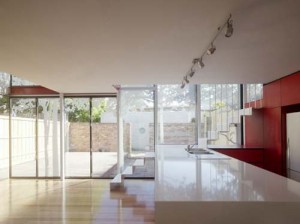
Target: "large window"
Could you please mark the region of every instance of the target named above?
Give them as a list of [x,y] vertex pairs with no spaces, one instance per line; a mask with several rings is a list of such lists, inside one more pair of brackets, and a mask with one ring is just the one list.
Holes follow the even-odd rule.
[[200,93],[201,97],[200,104],[200,130],[199,137],[206,140],[208,144],[217,145],[233,145],[239,143],[240,135],[240,118],[239,114],[240,104],[240,90],[238,84],[200,84]]
[[[168,144],[183,145],[201,143],[212,145],[232,145],[240,143],[241,135],[241,119],[240,114],[241,104],[240,100],[244,98],[245,102],[261,102],[262,96],[262,84],[248,84],[244,85],[243,98],[240,92],[241,84],[207,84],[195,85],[191,84],[182,89],[177,85],[120,86],[119,126],[117,122],[117,101],[115,96],[106,97],[96,96],[65,97],[65,114],[66,118],[65,127],[65,155],[66,161],[65,172],[67,177],[102,177],[106,178],[112,177],[117,173],[119,160],[119,166],[131,164],[138,158],[144,158],[150,167],[154,167],[154,162],[146,156],[153,154],[155,144]],[[60,177],[60,124],[61,109],[58,96],[48,97],[9,97],[9,87],[13,86],[34,85],[33,83],[8,74],[0,72],[0,141],[1,145],[0,156],[0,178],[8,175],[9,160],[11,163],[11,177]],[[141,170],[137,177],[154,177],[154,170]]]
[[190,144],[195,144],[197,140],[196,139],[197,132],[196,131],[196,85],[189,85],[183,89],[180,88],[180,85],[158,85],[158,140],[159,144],[174,144],[178,145],[183,144],[185,145]]

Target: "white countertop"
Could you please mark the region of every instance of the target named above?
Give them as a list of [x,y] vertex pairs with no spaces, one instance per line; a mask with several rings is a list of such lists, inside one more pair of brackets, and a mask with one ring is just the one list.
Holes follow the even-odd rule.
[[300,202],[300,183],[246,163],[213,151],[215,155],[209,155],[199,156],[202,158],[197,158],[184,150],[185,146],[171,145],[157,147],[156,155],[155,202],[170,202],[175,201],[179,202],[208,201],[233,201],[250,202],[255,201],[276,202]]

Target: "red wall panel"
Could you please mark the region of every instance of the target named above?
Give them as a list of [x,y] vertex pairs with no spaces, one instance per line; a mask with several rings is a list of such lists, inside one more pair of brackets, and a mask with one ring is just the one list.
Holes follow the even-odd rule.
[[280,80],[273,82],[264,86],[263,89],[263,98],[264,108],[272,108],[281,106],[281,89],[280,84],[281,84]]
[[292,105],[295,104],[299,104],[300,102],[300,72],[298,72],[294,74],[283,78],[281,80],[281,94],[282,106]]
[[58,92],[52,90],[41,86],[14,86],[10,88],[10,94],[15,96],[18,95],[43,95],[58,94]]
[[263,136],[264,142],[264,165],[266,169],[279,174],[283,174],[284,173],[282,169],[282,138],[281,111],[281,107],[276,107],[278,108],[268,108],[264,109],[264,138]]

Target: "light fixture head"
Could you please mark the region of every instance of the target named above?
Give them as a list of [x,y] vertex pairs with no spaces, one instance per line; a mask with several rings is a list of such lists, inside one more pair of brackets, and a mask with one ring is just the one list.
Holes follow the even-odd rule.
[[207,50],[207,54],[210,55],[211,55],[215,52],[216,48],[212,42],[211,45],[209,49]]
[[188,74],[189,77],[193,77],[195,73],[195,72],[196,71],[191,68],[190,72]]
[[186,76],[188,75],[184,76],[184,80],[187,84],[191,81],[188,80],[188,76]]
[[204,68],[205,65],[204,65],[202,57],[198,60],[198,65],[201,69]]
[[231,37],[233,33],[233,20],[229,19],[227,22],[226,32],[225,33],[225,37]]
[[195,65],[198,65],[201,69],[206,65],[204,65],[202,57],[201,58],[197,58],[193,59],[193,66],[191,70],[193,69]]
[[182,81],[181,88],[182,90],[185,86],[185,81]]

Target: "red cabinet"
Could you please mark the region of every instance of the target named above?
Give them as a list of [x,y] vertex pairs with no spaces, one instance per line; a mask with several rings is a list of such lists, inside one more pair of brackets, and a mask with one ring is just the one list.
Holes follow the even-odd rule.
[[[258,143],[261,143],[261,136],[263,136],[264,160],[264,168],[273,172],[280,174],[285,174],[286,164],[285,160],[286,156],[286,146],[285,142],[286,128],[285,117],[287,108],[293,107],[294,111],[296,111],[300,104],[300,71],[286,77],[263,86],[263,100],[264,106],[262,119],[258,113],[253,113],[253,117],[245,118],[245,144],[254,146]],[[261,127],[263,131],[259,131]]]
[[263,96],[264,108],[269,108],[280,107],[281,105],[281,89],[280,80],[278,80],[276,81],[271,83],[264,86],[263,89]]
[[276,173],[281,174],[283,173],[282,166],[282,136],[281,113],[281,107],[276,107],[278,108],[268,108],[264,109],[264,155],[265,161],[264,159],[265,167],[266,169]]
[[285,77],[281,79],[281,102],[282,100],[281,106],[284,106],[298,104],[300,103],[300,72],[299,72],[292,75]]
[[252,114],[251,116],[245,116],[245,140],[244,145],[248,147],[259,147],[263,146],[263,138],[264,134],[263,129],[263,120],[264,116],[263,109],[253,109]]
[[213,149],[218,152],[229,156],[245,162],[261,167],[263,167],[263,150],[262,148],[252,149],[240,148],[242,149]]

